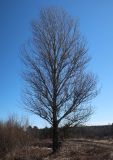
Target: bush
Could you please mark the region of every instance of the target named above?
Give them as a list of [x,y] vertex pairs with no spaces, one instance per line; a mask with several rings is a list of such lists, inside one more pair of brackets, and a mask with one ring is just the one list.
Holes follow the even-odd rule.
[[1,158],[5,156],[6,154],[11,152],[16,149],[19,148],[29,145],[30,141],[30,136],[26,134],[25,128],[26,128],[25,122],[24,124],[23,124],[14,117],[10,117],[6,122],[0,122],[0,156]]

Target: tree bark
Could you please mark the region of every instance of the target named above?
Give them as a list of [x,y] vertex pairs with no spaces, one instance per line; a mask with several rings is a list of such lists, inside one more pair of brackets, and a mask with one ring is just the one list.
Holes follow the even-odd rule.
[[53,122],[53,153],[55,153],[59,148],[59,143],[58,140],[59,142],[58,137],[58,124],[56,119],[54,119]]

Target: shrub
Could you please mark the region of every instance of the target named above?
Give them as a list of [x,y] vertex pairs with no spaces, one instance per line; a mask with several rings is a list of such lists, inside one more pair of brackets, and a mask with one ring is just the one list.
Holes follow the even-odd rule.
[[7,153],[12,152],[14,149],[23,147],[29,145],[30,141],[30,138],[28,134],[27,136],[25,129],[26,127],[25,122],[23,125],[22,122],[17,120],[16,118],[12,116],[12,117],[9,118],[6,122],[2,122],[1,120],[0,125],[0,157],[4,157]]

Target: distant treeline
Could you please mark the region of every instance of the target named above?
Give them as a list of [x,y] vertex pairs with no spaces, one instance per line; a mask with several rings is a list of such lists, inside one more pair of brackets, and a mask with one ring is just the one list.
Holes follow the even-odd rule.
[[[113,136],[113,123],[112,125],[108,125],[96,126],[82,126],[76,127],[78,126],[73,127],[69,127],[67,126],[60,128],[59,129],[60,138],[61,140],[65,138],[100,138],[98,139],[102,138],[111,137]],[[48,128],[46,127],[42,129],[39,129],[39,128],[35,126],[33,127],[29,126],[27,129],[27,133],[31,136],[36,137],[34,138],[45,139],[52,138],[52,128]]]

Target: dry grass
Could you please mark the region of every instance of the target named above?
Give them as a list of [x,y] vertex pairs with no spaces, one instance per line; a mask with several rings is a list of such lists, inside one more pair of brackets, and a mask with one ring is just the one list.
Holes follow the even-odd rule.
[[25,131],[24,133],[24,126],[21,126],[18,122],[13,119],[12,119],[4,123],[0,123],[0,160],[113,160],[113,140],[111,139],[98,140],[82,139],[74,139],[66,140],[66,141],[62,143],[62,145],[60,149],[57,153],[53,155],[52,153],[52,149],[48,147],[52,147],[52,142],[48,139],[40,141],[35,139],[35,141],[28,136],[27,135]]
[[98,142],[96,142],[96,143],[90,140],[91,141],[83,140],[67,140],[69,141],[65,141],[62,146],[58,153],[54,154],[55,155],[51,154],[53,150],[46,147],[31,147],[15,150],[11,156],[11,154],[7,154],[6,160],[113,160],[113,146],[108,144],[107,145],[107,141],[106,141],[106,145],[102,145],[102,143]]
[[57,160],[113,160],[113,150],[112,146],[107,147],[107,145],[102,146],[102,142],[99,146],[99,143],[97,144],[90,141],[91,142],[82,141],[78,142],[80,141],[68,141],[64,143],[60,151],[55,155],[53,155],[45,159],[46,160],[54,160],[52,159]]
[[23,125],[15,119],[13,117],[6,122],[0,122],[0,160],[113,160],[113,140],[111,139],[96,140],[86,139],[72,139],[64,141],[60,149],[57,153],[53,155],[52,152],[52,148],[51,150],[52,143],[50,139],[42,140],[40,141],[29,136],[25,130],[25,125]]
[[7,154],[6,159],[7,160],[42,160],[46,157],[51,153],[51,149],[44,148],[34,147],[27,147],[29,148],[24,148],[16,150],[11,153]]

